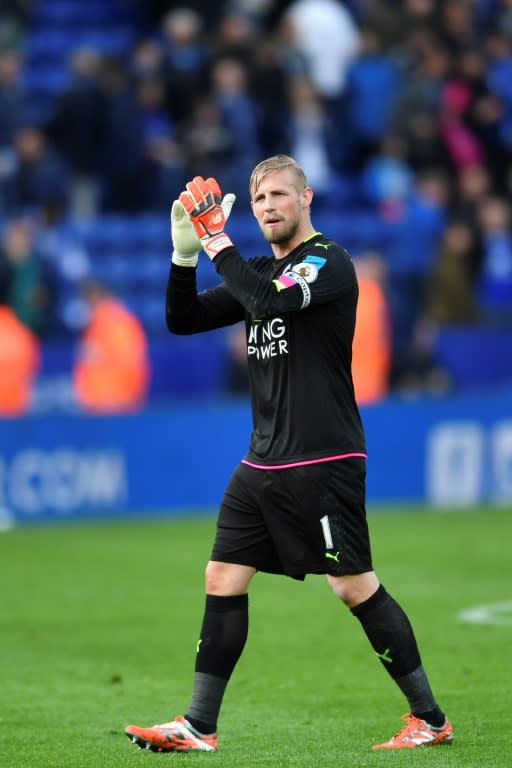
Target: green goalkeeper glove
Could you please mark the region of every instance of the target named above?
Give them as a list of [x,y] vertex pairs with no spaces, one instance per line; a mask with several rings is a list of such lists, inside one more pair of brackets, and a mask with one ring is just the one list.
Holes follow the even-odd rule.
[[[171,211],[171,232],[173,247],[172,262],[181,266],[190,267],[196,267],[198,260],[198,255],[203,246],[197,234],[194,226],[181,201],[176,199],[173,203]],[[229,193],[224,196],[221,203],[221,207],[224,214],[224,219],[227,220],[231,212],[232,207],[236,199],[235,194]],[[213,182],[213,179],[207,179],[206,184]]]
[[[235,196],[227,195],[221,202],[221,190],[216,180],[212,178],[205,180],[197,175],[192,181],[186,184],[186,190],[180,194],[179,200],[189,216],[201,246],[212,261],[218,253],[225,248],[234,245],[224,231],[227,218],[225,207],[226,198]],[[233,203],[229,205],[228,216]]]

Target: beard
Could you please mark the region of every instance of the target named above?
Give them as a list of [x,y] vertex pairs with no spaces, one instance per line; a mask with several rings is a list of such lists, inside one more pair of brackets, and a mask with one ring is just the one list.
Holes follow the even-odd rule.
[[291,222],[280,222],[278,226],[266,231],[265,224],[260,224],[260,228],[265,239],[269,243],[279,245],[284,244],[291,240],[296,234],[299,228],[299,221],[295,221]]

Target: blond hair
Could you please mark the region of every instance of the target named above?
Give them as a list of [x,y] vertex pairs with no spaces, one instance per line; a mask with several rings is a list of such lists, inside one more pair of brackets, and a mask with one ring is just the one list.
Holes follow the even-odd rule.
[[282,154],[278,154],[262,161],[257,165],[252,172],[249,182],[249,189],[251,196],[255,193],[263,179],[267,174],[289,168],[294,172],[296,179],[296,185],[299,192],[309,186],[307,180],[306,176],[303,170],[292,157]]

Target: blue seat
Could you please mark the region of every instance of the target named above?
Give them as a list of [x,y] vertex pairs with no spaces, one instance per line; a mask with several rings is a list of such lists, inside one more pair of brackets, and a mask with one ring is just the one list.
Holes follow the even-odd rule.
[[443,327],[440,331],[436,344],[436,358],[445,369],[450,373],[459,389],[466,390],[512,383],[512,317],[508,327],[485,327],[477,326]]
[[120,6],[103,0],[99,2],[90,1],[84,2],[78,2],[71,0],[46,0],[31,4],[30,19],[32,25],[42,26],[47,25],[72,26],[81,26],[89,24],[109,24],[118,23],[125,20],[127,15]]
[[70,82],[70,74],[68,70],[57,65],[30,67],[25,68],[23,74],[25,85],[29,93],[40,92],[48,94],[50,96],[54,96],[66,89]]

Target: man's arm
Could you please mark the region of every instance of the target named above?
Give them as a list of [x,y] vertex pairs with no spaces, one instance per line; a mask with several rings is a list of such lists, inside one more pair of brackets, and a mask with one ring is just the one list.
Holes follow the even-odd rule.
[[262,318],[280,312],[300,311],[313,304],[319,304],[337,299],[350,292],[357,292],[357,282],[353,265],[347,253],[333,242],[323,240],[319,249],[314,241],[310,240],[310,253],[306,252],[304,258],[309,263],[298,265],[287,264],[283,258],[284,273],[274,280],[262,275],[240,256],[225,230],[226,218],[222,205],[220,186],[213,178],[206,180],[197,175],[179,196],[179,200],[187,213],[203,248],[224,280],[232,296],[238,300],[253,317]]
[[229,291],[253,316],[261,319],[274,314],[301,311],[309,307],[335,300],[356,290],[357,284],[353,265],[347,253],[333,242],[325,255],[316,255],[326,253],[323,249],[316,249],[312,242],[311,253],[304,256],[304,263],[292,267],[274,280],[260,274],[238,254],[235,248],[224,249],[214,260],[215,267],[224,280]]
[[[196,284],[196,268],[202,244],[188,215],[179,200],[174,200],[171,212],[171,234],[173,247],[172,262],[166,292],[166,320],[169,331],[178,334],[192,334],[236,323],[244,317],[243,307],[221,286],[198,295]],[[229,216],[235,198],[234,194],[227,194],[220,202],[220,208],[225,221]]]
[[176,334],[184,335],[197,333],[231,325],[244,319],[245,313],[243,307],[223,284],[198,294],[196,283],[196,270],[177,265],[172,263],[167,285],[166,298],[166,321],[169,331]]

